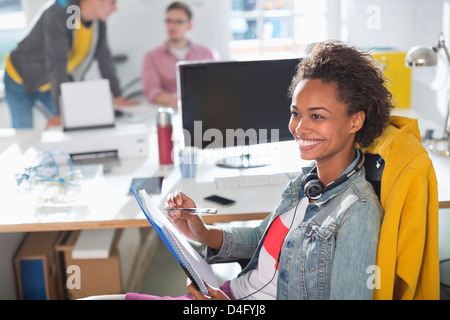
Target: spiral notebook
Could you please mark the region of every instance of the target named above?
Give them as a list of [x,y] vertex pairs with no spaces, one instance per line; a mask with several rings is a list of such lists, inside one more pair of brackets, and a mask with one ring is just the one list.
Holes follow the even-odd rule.
[[137,192],[132,186],[132,191],[141,209],[152,226],[156,231],[189,278],[199,291],[208,296],[208,291],[204,283],[205,282],[214,287],[219,288],[217,280],[214,275],[210,265],[198,254],[185,238],[173,225],[169,220],[159,209],[153,202],[144,189]]

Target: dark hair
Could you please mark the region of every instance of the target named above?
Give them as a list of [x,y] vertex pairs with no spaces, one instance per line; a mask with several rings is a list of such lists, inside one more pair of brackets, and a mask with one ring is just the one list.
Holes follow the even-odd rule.
[[388,123],[391,110],[395,107],[392,103],[392,95],[386,87],[386,80],[383,74],[375,64],[373,57],[367,52],[363,52],[354,47],[350,47],[340,42],[327,41],[316,45],[309,57],[302,59],[297,68],[297,72],[292,81],[289,91],[291,97],[299,82],[306,79],[318,79],[326,83],[335,84],[337,89],[337,100],[346,104],[349,116],[361,111],[365,111],[365,122],[361,129],[356,133],[355,142],[362,148],[368,147],[383,131]]
[[188,20],[191,21],[193,16],[193,14],[189,6],[186,4],[182,2],[178,1],[172,3],[167,7],[166,12],[168,12],[176,9],[185,11],[188,17]]

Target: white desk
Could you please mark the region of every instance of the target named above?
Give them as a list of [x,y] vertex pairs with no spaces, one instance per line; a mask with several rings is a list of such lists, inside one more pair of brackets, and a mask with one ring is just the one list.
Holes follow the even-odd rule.
[[[0,232],[22,232],[64,230],[141,227],[150,226],[134,198],[128,194],[132,179],[140,177],[165,176],[161,195],[152,195],[151,198],[162,208],[165,203],[167,194],[176,190],[181,190],[193,198],[198,206],[212,206],[202,201],[205,196],[217,194],[236,200],[236,204],[227,208],[219,208],[218,214],[203,217],[207,223],[246,220],[261,219],[274,209],[280,198],[283,185],[262,187],[250,188],[235,190],[215,190],[214,175],[237,175],[240,170],[219,168],[212,162],[205,161],[200,165],[196,179],[181,179],[179,168],[165,169],[159,167],[156,127],[156,117],[157,107],[145,105],[140,107],[134,107],[124,110],[132,111],[135,116],[119,120],[123,123],[145,122],[149,130],[149,158],[122,159],[120,165],[114,166],[111,172],[105,174],[99,183],[97,180],[95,199],[89,200],[89,208],[77,206],[69,206],[53,210],[36,210],[34,198],[29,194],[18,194],[15,189],[15,174],[25,167],[27,155],[38,152],[35,147],[40,138],[38,133],[29,135],[8,147],[0,156],[0,193],[3,199],[0,205]],[[275,152],[282,154],[280,162],[270,167],[244,170],[244,174],[259,171],[268,172],[272,170],[291,172],[298,169],[302,166],[286,159],[298,158],[297,147],[289,148],[289,144],[282,144]],[[204,158],[210,160],[214,155],[205,151]],[[286,156],[285,150],[292,152],[293,156]]]
[[[283,185],[248,188],[216,190],[213,177],[231,175],[276,172],[293,172],[308,164],[300,159],[297,148],[293,142],[279,143],[273,153],[278,154],[279,162],[269,167],[242,170],[218,168],[212,160],[217,156],[211,151],[203,151],[203,159],[195,179],[181,179],[178,167],[164,170],[159,167],[155,117],[158,107],[145,105],[140,107],[133,107],[129,109],[135,116],[119,120],[126,123],[145,122],[149,130],[149,158],[125,159],[109,173],[105,173],[94,199],[90,204],[89,210],[68,207],[55,212],[36,211],[31,196],[17,194],[14,188],[15,184],[14,174],[24,167],[22,160],[26,151],[31,152],[39,139],[39,133],[21,132],[18,137],[20,141],[14,143],[0,154],[0,192],[2,199],[0,206],[0,232],[19,232],[138,227],[147,227],[149,224],[140,210],[133,196],[127,195],[133,178],[156,176],[165,176],[161,195],[152,195],[151,198],[162,208],[166,200],[166,195],[175,190],[181,190],[193,198],[198,207],[212,205],[203,201],[204,197],[213,194],[218,194],[237,201],[235,205],[225,208],[218,208],[218,214],[204,216],[204,220],[208,223],[259,219],[263,218],[275,208],[280,198]],[[450,208],[450,158],[444,158],[431,155],[438,179],[440,208]]]

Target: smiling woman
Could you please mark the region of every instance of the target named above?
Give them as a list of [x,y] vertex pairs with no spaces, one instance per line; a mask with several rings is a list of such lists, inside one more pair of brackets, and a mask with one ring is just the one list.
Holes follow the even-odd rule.
[[[389,91],[385,90],[382,76],[364,53],[340,43],[328,42],[317,45],[310,58],[306,58],[301,61],[290,91],[292,95],[290,130],[298,143],[301,156],[315,161],[284,188],[278,207],[256,228],[243,228],[206,226],[200,216],[180,210],[171,211],[169,215],[172,222],[187,238],[207,245],[206,260],[211,263],[251,260],[239,275],[222,285],[220,289],[208,287],[209,297],[205,296],[189,284],[188,289],[190,294],[176,299],[343,299],[372,299],[374,286],[369,284],[374,275],[378,238],[382,217],[382,209],[372,186],[365,178],[364,155],[355,143],[370,143],[384,129],[391,106]],[[185,194],[181,193],[168,201],[169,208],[195,208],[195,202]],[[129,293],[125,299],[162,299],[154,296]],[[366,99],[363,104],[352,104],[353,93]],[[352,66],[365,66],[363,70],[353,74]],[[361,93],[360,88],[371,89]],[[376,120],[367,121],[369,115]],[[377,121],[381,123],[372,128]]]
[[[291,107],[292,114],[289,126],[292,134],[298,142],[302,158],[306,160],[315,160],[326,168],[332,163],[336,171],[336,176],[329,181],[333,181],[355,157],[354,148],[354,143],[356,132],[361,129],[364,122],[365,113],[361,111],[350,116],[347,112],[347,108],[345,104],[337,100],[336,86],[332,84],[327,84],[318,79],[305,79],[298,84],[294,92],[296,98]],[[338,158],[348,159],[340,166],[335,165],[340,162],[335,160]]]
[[355,158],[355,143],[364,148],[371,144],[373,140],[381,134],[387,125],[391,111],[394,107],[391,102],[392,96],[384,84],[385,79],[379,69],[374,67],[374,62],[371,56],[358,50],[339,43],[328,42],[320,44],[313,52],[310,58],[306,58],[299,67],[297,75],[293,79],[289,92],[292,96],[291,115],[289,126],[291,132],[298,143],[301,157],[306,160],[316,160],[318,180],[325,186],[336,180],[342,172]]

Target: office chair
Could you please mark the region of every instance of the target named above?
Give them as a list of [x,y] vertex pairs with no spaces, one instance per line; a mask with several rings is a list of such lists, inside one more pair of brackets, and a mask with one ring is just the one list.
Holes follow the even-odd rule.
[[382,176],[385,165],[384,159],[378,154],[365,153],[365,160],[364,164],[366,180],[372,184],[374,190],[380,200],[381,180]]
[[[123,86],[122,90],[124,98],[128,100],[131,100],[135,98],[139,97],[144,94],[143,93],[141,82],[141,79],[142,78],[138,77],[128,82],[127,84]],[[137,84],[138,88],[132,88],[136,86]]]
[[422,144],[420,134],[416,120],[391,115],[390,123],[382,135],[363,151],[366,155],[367,180],[372,183],[379,197],[384,214],[379,239],[376,264],[380,273],[380,283],[375,284],[374,295],[374,300],[409,299],[439,299],[439,263],[438,240],[438,205],[437,182],[433,166],[426,150]]
[[[122,95],[124,99],[131,100],[142,95],[144,91],[140,88],[136,89],[134,89],[130,92],[126,93],[136,85],[141,85],[141,78],[140,76],[131,80],[122,87]],[[117,54],[113,56],[113,60],[116,66],[119,66],[124,64],[129,61],[129,56],[126,54]]]

